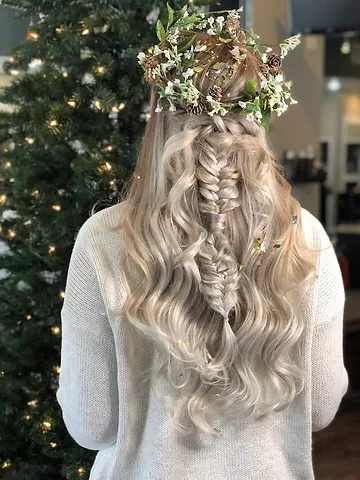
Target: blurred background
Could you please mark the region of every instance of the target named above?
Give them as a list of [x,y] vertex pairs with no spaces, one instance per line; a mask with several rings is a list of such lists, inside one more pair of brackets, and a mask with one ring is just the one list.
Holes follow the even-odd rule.
[[[132,167],[129,157],[134,158],[136,144],[148,117],[141,74],[113,64],[114,58],[125,63],[126,49],[133,64],[138,51],[153,40],[140,32],[154,23],[163,10],[162,2],[105,2],[103,8],[89,2],[86,9],[65,13],[60,1],[19,1],[0,6],[0,91],[6,92],[6,87],[15,86],[0,99],[0,166],[0,203],[2,207],[0,249],[0,289],[4,292],[15,285],[20,296],[15,311],[5,292],[0,301],[5,325],[14,319],[13,311],[22,312],[15,335],[24,335],[24,318],[47,331],[55,343],[48,375],[38,367],[24,362],[14,369],[16,342],[8,336],[5,366],[0,364],[0,381],[6,378],[6,370],[19,378],[32,378],[32,383],[25,386],[9,380],[0,400],[5,405],[0,422],[0,478],[46,479],[87,477],[89,460],[73,443],[68,445],[67,460],[54,452],[63,439],[61,421],[47,404],[39,408],[38,400],[52,389],[59,367],[54,365],[58,351],[60,330],[56,313],[61,308],[62,284],[75,230],[86,218],[89,206],[102,195],[115,199]],[[346,290],[346,306],[344,324],[344,353],[351,384],[336,419],[327,429],[314,435],[314,461],[317,480],[360,480],[360,110],[360,0],[229,0],[213,5],[211,9],[233,9],[244,6],[243,27],[254,29],[264,44],[275,45],[291,34],[303,34],[302,44],[285,60],[285,74],[293,83],[293,97],[299,101],[283,116],[274,120],[270,136],[272,145],[298,200],[323,223],[335,246]],[[31,253],[42,258],[42,277],[50,293],[56,291],[57,303],[50,306],[45,319],[36,311],[37,293],[26,288],[35,277],[26,277],[27,264],[14,264],[14,256],[5,269],[5,253],[10,249],[21,251],[28,234],[19,228],[19,215],[24,220],[21,225],[33,225],[27,241],[33,241]],[[31,90],[33,98],[47,104],[46,134],[38,128],[28,131],[28,123],[34,114],[37,123],[40,111],[26,111]],[[58,147],[63,159],[67,154],[72,176],[59,178],[65,167],[49,169],[50,160],[41,159],[40,143],[54,156]],[[45,224],[52,221],[44,212],[51,205],[56,235],[68,241],[67,251],[57,246]],[[134,16],[121,21],[109,15],[127,10],[134,9],[138,17],[138,34],[133,39],[130,26]],[[78,121],[62,108],[61,101],[71,110],[85,99],[91,107]],[[83,129],[85,114],[101,120],[97,134]],[[32,87],[42,67],[45,71],[38,81],[51,77],[44,86],[44,95]],[[169,2],[175,7],[186,4],[207,8],[206,2]],[[67,467],[56,473],[44,467],[47,462]],[[48,36],[40,49],[41,35],[50,31],[51,21],[56,32]],[[34,178],[32,165],[40,165],[47,161],[46,174],[39,168]],[[17,401],[16,407],[10,407],[9,397],[15,393]],[[23,436],[33,439],[31,445],[20,445]],[[75,35],[69,28],[78,21],[80,29]],[[68,237],[60,228],[61,222],[69,226]],[[15,88],[23,69],[26,73],[23,82]],[[31,449],[32,460],[19,452]],[[13,116],[15,111],[26,112],[22,119]],[[29,330],[24,339],[24,346],[34,332]],[[64,31],[68,36],[60,44],[58,38]],[[61,217],[61,211],[73,212],[73,216]],[[101,139],[95,145],[89,138],[94,135]],[[77,57],[87,63],[81,71]],[[116,84],[111,80],[116,77],[123,79]],[[100,52],[101,41],[108,47]],[[56,63],[58,76],[51,70]],[[54,256],[61,250],[61,259]],[[79,163],[73,168],[74,157]],[[80,177],[89,179],[81,184]]]

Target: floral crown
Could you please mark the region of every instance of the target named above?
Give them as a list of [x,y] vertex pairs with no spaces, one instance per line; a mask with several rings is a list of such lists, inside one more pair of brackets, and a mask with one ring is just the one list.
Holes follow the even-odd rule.
[[[243,30],[240,25],[240,15],[243,9],[205,13],[189,13],[187,5],[175,13],[168,3],[168,20],[165,27],[159,19],[156,25],[156,31],[160,43],[149,49],[148,54],[140,52],[138,56],[139,62],[144,71],[147,82],[160,87],[156,113],[164,110],[164,102],[169,105],[169,111],[176,111],[178,106],[193,114],[198,115],[205,111],[211,116],[215,114],[225,115],[229,112],[238,112],[245,115],[248,120],[256,122],[268,129],[271,112],[276,112],[278,117],[287,110],[289,105],[297,103],[292,97],[290,91],[292,83],[285,81],[282,69],[282,59],[300,43],[300,34],[284,40],[278,47],[281,52],[275,53],[273,48],[256,43],[259,38],[252,30]],[[207,67],[198,58],[200,52],[212,53],[209,41],[196,41],[198,31],[205,33],[228,47],[232,55],[234,62],[230,67],[220,62],[214,64],[211,70],[206,71],[207,76],[211,75],[215,82],[217,77],[224,74],[225,69],[230,70],[225,78],[230,78],[240,64],[246,68],[248,50],[260,61],[259,75],[261,82],[259,89],[257,79],[249,80],[240,96],[240,100],[235,103],[223,103],[222,87],[212,84],[205,96],[195,87],[193,80]],[[226,18],[220,14],[226,14]],[[214,17],[212,13],[219,16]],[[206,55],[201,57],[206,59]]]

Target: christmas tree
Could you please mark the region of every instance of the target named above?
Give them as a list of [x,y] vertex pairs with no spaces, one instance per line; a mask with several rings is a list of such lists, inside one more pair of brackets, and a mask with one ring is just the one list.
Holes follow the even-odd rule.
[[[79,448],[66,432],[55,396],[58,384],[61,338],[60,318],[68,265],[76,233],[89,215],[92,206],[100,199],[99,209],[118,201],[118,195],[132,174],[139,144],[147,117],[146,93],[142,70],[137,61],[138,53],[156,42],[155,23],[159,16],[165,18],[166,6],[158,0],[99,0],[86,2],[74,0],[65,4],[59,0],[9,0],[1,4],[19,9],[21,14],[32,19],[26,39],[15,48],[4,68],[15,80],[0,95],[0,376],[0,477],[30,480],[46,480],[87,478],[96,453]],[[179,8],[188,2],[172,1],[172,7]],[[205,2],[188,1],[196,8]]]

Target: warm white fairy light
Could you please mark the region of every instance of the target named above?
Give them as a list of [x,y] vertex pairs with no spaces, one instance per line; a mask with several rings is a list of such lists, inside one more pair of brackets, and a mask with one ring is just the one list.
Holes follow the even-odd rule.
[[115,184],[115,180],[111,180],[109,183],[110,186],[113,186]]
[[19,75],[20,71],[19,73],[19,70],[13,69],[11,70],[10,71],[10,75],[16,76]]
[[2,370],[0,373],[0,377],[1,375],[3,377],[5,374]]
[[60,374],[61,370],[61,367],[57,365],[58,366],[54,366],[53,369],[55,372],[55,373]]
[[58,27],[57,29],[56,27],[56,32],[58,33],[62,33],[63,32],[63,28],[62,27]]
[[15,61],[15,58],[12,56],[9,57],[9,62],[12,63],[16,62]]
[[105,162],[104,167],[105,170],[110,171],[112,170],[112,166],[109,162]]
[[33,407],[37,406],[38,402],[39,401],[35,399],[35,400],[30,401],[26,404],[29,406]]
[[54,127],[58,125],[58,122],[55,120],[53,120],[49,122],[49,125],[52,127]]
[[93,103],[95,107],[99,110],[101,110],[102,106],[101,108],[101,104],[100,100],[95,100]]
[[7,201],[7,196],[5,194],[1,194],[3,195],[0,195],[0,205],[4,205]]
[[31,418],[31,416],[30,415],[26,415],[23,417],[27,420],[30,420]]
[[31,320],[32,319],[32,315],[27,315],[26,318],[27,320]]
[[34,144],[35,140],[35,139],[30,137],[26,137],[25,140],[29,145],[30,145]]
[[49,431],[51,429],[52,425],[50,422],[45,421],[43,422],[42,423],[42,427],[44,431]]
[[68,72],[63,72],[63,77],[66,78],[68,77]]
[[97,73],[102,74],[105,72],[105,67],[103,66],[98,66],[96,70]]
[[50,245],[48,249],[49,254],[51,254],[55,252],[56,251],[56,247],[52,245]]
[[119,110],[117,106],[113,106],[115,107],[112,107],[112,112],[116,113],[120,111]]
[[39,34],[35,32],[29,32],[29,36],[35,40],[37,40],[39,38]]
[[114,148],[110,145],[107,146],[103,149],[108,152],[111,152],[113,149]]
[[12,465],[11,464],[10,460],[7,460],[2,463],[2,467],[0,468],[4,469],[8,468]]
[[57,446],[58,445],[54,442],[50,442],[49,444],[52,448],[56,448]]
[[84,36],[89,34],[90,32],[91,31],[87,28],[86,28],[82,31],[82,35],[84,35]]
[[125,108],[126,104],[124,103],[120,103],[118,108],[119,110],[123,110]]
[[4,167],[5,169],[10,168],[12,164],[10,163],[12,162],[8,161],[4,163]]
[[68,103],[68,105],[74,108],[76,107],[76,102],[74,100],[70,100],[66,103]]
[[60,298],[63,299],[65,298],[65,293],[63,290],[60,294]]
[[35,190],[30,194],[34,197],[37,197],[39,194],[39,190]]
[[8,234],[9,238],[10,238],[12,239],[16,237],[16,233],[12,230],[9,230]]
[[81,467],[77,470],[77,473],[81,476],[85,474],[85,469]]
[[56,335],[60,333],[60,327],[57,326],[53,326],[51,329],[53,334]]
[[52,209],[56,211],[61,211],[61,206],[59,205],[54,205],[53,204]]
[[10,183],[14,183],[15,181],[15,179],[14,178],[10,178],[9,181]]

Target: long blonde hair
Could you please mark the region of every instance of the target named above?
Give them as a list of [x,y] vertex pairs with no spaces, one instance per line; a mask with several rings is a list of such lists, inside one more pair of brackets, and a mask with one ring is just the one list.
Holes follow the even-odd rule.
[[[156,347],[158,357],[151,369],[153,380],[164,374],[173,386],[183,418],[190,419],[191,429],[218,435],[209,422],[221,413],[235,417],[241,412],[257,417],[286,408],[303,388],[302,371],[292,354],[304,330],[303,318],[298,313],[291,294],[295,291],[304,291],[304,287],[314,275],[315,267],[313,252],[306,243],[301,224],[301,207],[291,195],[291,189],[269,147],[264,128],[239,116],[230,113],[225,116],[193,115],[184,111],[155,113],[157,90],[153,87],[151,101],[151,117],[147,125],[135,173],[128,186],[122,211],[121,227],[126,252],[121,271],[127,290],[123,313],[136,330],[145,335]],[[236,100],[248,80],[254,78],[259,82],[260,62],[249,52],[245,66],[240,66],[229,81],[218,76],[214,82],[208,73],[216,62],[233,63],[232,56],[224,45],[214,44],[212,61],[194,81],[197,88],[206,95],[210,85],[219,85],[229,102]],[[135,264],[141,273],[137,289],[131,289],[128,281]],[[170,365],[177,365],[182,371],[180,383],[173,382]],[[177,426],[184,431],[184,424]]]

